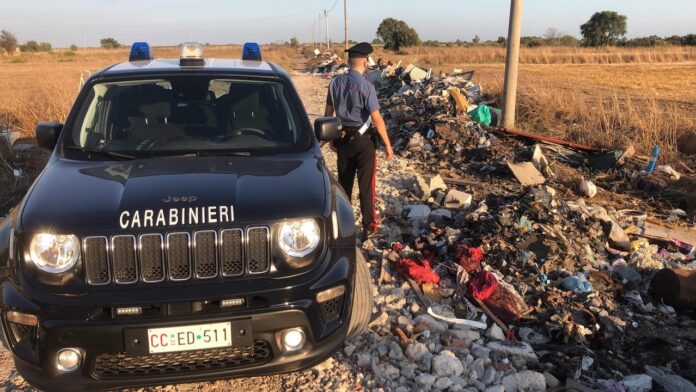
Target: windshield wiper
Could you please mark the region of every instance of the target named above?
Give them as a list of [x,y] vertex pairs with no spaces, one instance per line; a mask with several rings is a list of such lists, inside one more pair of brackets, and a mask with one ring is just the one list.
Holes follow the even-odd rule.
[[199,151],[195,153],[198,156],[252,156],[251,152],[247,151]]
[[74,145],[69,145],[65,147],[67,149],[80,151],[82,152],[93,153],[105,156],[123,159],[126,160],[130,160],[137,159],[137,157],[130,155],[109,151],[105,149],[101,148],[81,147]]

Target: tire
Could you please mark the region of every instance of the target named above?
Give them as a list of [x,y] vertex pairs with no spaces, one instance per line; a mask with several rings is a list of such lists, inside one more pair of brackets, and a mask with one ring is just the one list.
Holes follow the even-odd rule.
[[356,249],[356,265],[355,276],[352,295],[352,306],[350,322],[347,337],[347,339],[352,339],[357,337],[366,331],[372,314],[373,305],[372,280],[368,265],[361,251]]

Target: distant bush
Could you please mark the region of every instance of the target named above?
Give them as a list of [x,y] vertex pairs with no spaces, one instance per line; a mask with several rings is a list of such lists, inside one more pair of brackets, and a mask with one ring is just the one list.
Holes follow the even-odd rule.
[[110,37],[108,38],[104,38],[100,40],[100,44],[102,48],[107,49],[116,49],[121,47],[121,44],[115,39]]
[[78,46],[75,44],[71,44],[73,45],[70,45],[69,49],[74,52],[78,50]]
[[52,45],[47,42],[38,42],[34,40],[29,40],[24,44],[19,47],[22,52],[52,52]]

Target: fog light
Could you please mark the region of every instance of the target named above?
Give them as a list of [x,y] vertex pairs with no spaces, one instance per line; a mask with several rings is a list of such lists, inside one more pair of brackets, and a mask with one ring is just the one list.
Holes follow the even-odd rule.
[[246,299],[242,298],[233,298],[231,299],[225,299],[221,300],[220,305],[222,307],[226,307],[239,306],[244,304]]
[[59,371],[66,372],[70,372],[74,371],[79,368],[82,360],[82,355],[79,349],[71,348],[66,348],[59,351],[56,356],[57,360],[57,367]]
[[304,346],[305,340],[305,335],[301,328],[293,328],[285,331],[282,336],[282,340],[285,352],[287,353],[291,353],[299,351]]
[[118,315],[138,315],[142,314],[142,308],[140,307],[120,307],[116,309],[117,316]]

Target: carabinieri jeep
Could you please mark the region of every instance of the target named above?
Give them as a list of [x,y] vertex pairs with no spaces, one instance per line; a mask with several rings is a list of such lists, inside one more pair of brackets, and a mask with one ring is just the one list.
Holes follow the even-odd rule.
[[259,45],[245,44],[241,60],[203,58],[201,44],[183,43],[180,60],[152,60],[147,43],[133,44],[129,61],[107,67],[91,76],[84,84],[64,124],[39,122],[35,131],[38,145],[53,151],[47,165],[19,205],[0,224],[1,325],[5,344],[11,350],[18,372],[33,385],[48,390],[92,390],[270,374],[308,368],[332,355],[348,337],[364,332],[371,313],[371,282],[366,263],[355,247],[355,223],[350,201],[329,171],[320,150],[320,141],[336,140],[341,130],[336,118],[317,118],[313,128],[289,76],[279,66],[262,60]]

